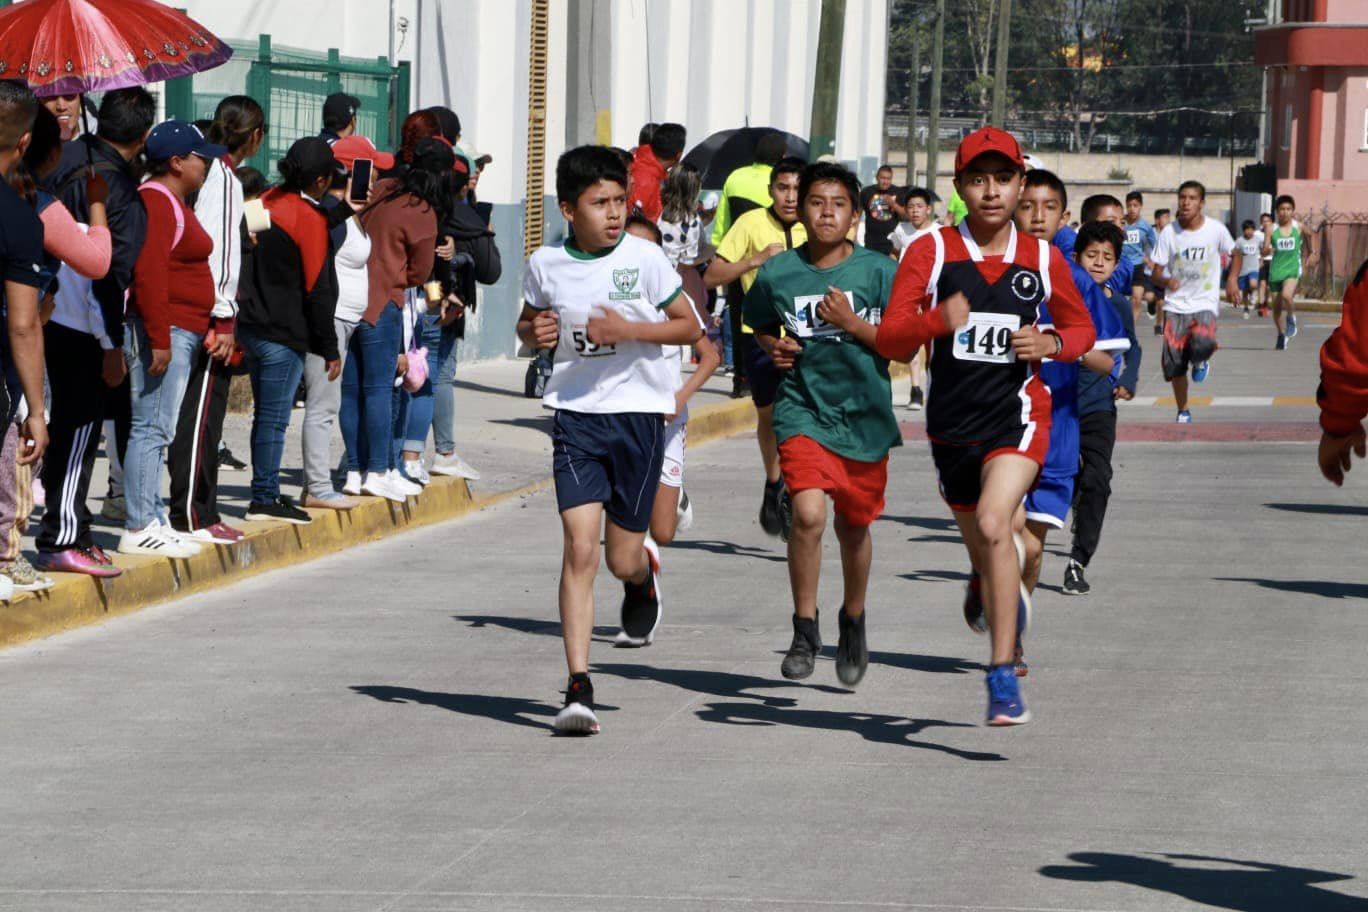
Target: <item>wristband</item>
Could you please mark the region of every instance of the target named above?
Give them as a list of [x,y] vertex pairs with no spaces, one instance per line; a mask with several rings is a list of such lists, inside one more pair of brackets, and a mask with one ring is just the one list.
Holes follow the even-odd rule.
[[1056,332],[1051,334],[1054,336],[1056,346],[1055,355],[1058,356],[1064,350],[1064,344],[1061,336]]

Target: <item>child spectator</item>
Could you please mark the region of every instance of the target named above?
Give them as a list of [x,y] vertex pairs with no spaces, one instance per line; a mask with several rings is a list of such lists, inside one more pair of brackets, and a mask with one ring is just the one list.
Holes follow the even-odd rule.
[[662,212],[657,224],[662,235],[662,247],[673,266],[696,263],[699,256],[702,222],[698,210],[698,201],[702,180],[701,171],[689,164],[681,163],[671,171],[662,188]]
[[631,209],[639,209],[646,218],[654,222],[660,220],[662,209],[661,189],[668,172],[681,160],[687,140],[686,128],[679,123],[666,122],[658,125],[651,134],[649,143],[636,147],[630,172],[632,188]]

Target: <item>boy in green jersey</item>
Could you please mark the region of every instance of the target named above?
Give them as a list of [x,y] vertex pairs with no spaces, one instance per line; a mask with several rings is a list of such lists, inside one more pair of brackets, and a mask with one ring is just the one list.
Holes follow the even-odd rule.
[[853,173],[837,164],[810,164],[800,176],[799,210],[808,241],[765,262],[744,301],[744,320],[781,373],[772,417],[781,469],[793,502],[793,527],[788,543],[788,565],[794,605],[794,637],[780,669],[786,679],[809,677],[821,645],[816,604],[828,495],[834,503],[836,537],[840,545],[844,584],[836,662],[837,676],[848,687],[861,681],[869,660],[863,616],[873,547],[869,527],[883,510],[889,449],[901,445],[901,433],[892,410],[888,361],[873,350],[873,339],[892,285],[895,266],[890,258],[853,244],[846,238],[858,214],[859,185]]
[[[1291,195],[1281,195],[1275,202],[1277,224],[1265,237],[1263,253],[1272,257],[1269,267],[1269,290],[1274,295],[1273,318],[1277,331],[1276,350],[1285,350],[1289,339],[1295,336],[1298,330],[1294,307],[1294,299],[1302,269],[1304,247],[1301,226],[1294,220],[1295,202]],[[1307,268],[1315,268],[1319,258],[1306,244]]]

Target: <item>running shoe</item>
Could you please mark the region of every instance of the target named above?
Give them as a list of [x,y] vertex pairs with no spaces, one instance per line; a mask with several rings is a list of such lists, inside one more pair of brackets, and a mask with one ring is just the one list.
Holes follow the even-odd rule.
[[784,486],[779,500],[780,538],[783,542],[788,542],[791,535],[793,520],[793,511],[791,495],[786,486]]
[[1195,383],[1201,383],[1205,381],[1209,375],[1210,365],[1210,361],[1203,361],[1193,367],[1192,374],[1192,381]]
[[1246,305],[1243,309],[1243,319],[1247,320],[1251,319],[1252,313],[1252,309],[1250,305]]
[[415,497],[421,494],[423,490],[422,486],[406,478],[396,469],[389,469],[385,476],[389,484],[395,489],[407,497]]
[[188,537],[193,540],[216,544],[232,545],[237,543],[246,537],[244,533],[224,523],[220,522],[205,527],[186,532],[177,532],[182,537]]
[[564,706],[554,719],[554,729],[559,735],[592,735],[600,732],[600,725],[593,708],[593,685],[586,674],[578,676],[572,676],[566,690]]
[[759,517],[759,523],[766,534],[773,536],[779,536],[782,530],[782,523],[780,515],[780,502],[785,492],[785,487],[782,480],[774,482],[766,482]]
[[986,721],[989,726],[1011,726],[1029,723],[1031,717],[1021,694],[1015,667],[1010,664],[991,666],[986,675],[986,683],[989,697]]
[[1084,566],[1075,560],[1071,560],[1065,570],[1062,590],[1065,595],[1081,596],[1090,593],[1090,586],[1085,577]]
[[694,513],[691,502],[686,491],[681,488],[679,502],[677,508],[677,519],[676,532],[686,532],[692,527],[694,520]]
[[445,455],[438,454],[434,458],[430,471],[435,474],[463,478],[469,480],[479,480],[481,476],[479,472],[471,466],[457,454],[453,453]]
[[1157,305],[1155,301],[1146,302],[1146,309],[1148,317],[1152,319],[1156,317],[1157,311]]
[[399,471],[401,477],[421,487],[427,486],[431,481],[431,477],[420,460],[404,460]]
[[221,446],[218,452],[218,465],[222,468],[234,471],[245,471],[249,466],[244,462],[236,457],[227,446]]
[[1164,331],[1162,322],[1156,322],[1153,330],[1153,334],[1157,336],[1162,336]]
[[121,575],[122,571],[109,562],[102,561],[88,551],[75,547],[71,547],[59,551],[49,552],[39,552],[35,562],[37,569],[49,572],[79,573],[102,578],[112,578]]
[[32,592],[41,591],[51,588],[55,583],[51,578],[38,572],[33,565],[20,553],[14,559],[10,565],[0,570],[0,574],[4,575],[12,582],[14,590]]
[[1283,351],[1287,349],[1287,335],[1280,333],[1277,337],[1275,344],[1275,350],[1279,351]]
[[1257,311],[1259,317],[1263,318],[1267,318],[1270,314],[1270,309],[1266,306],[1260,306]]
[[924,391],[918,386],[914,385],[911,390],[908,407],[910,410],[919,411],[924,408]]
[[1286,334],[1288,338],[1295,337],[1298,333],[1298,322],[1296,316],[1292,314],[1289,314],[1286,319]]
[[865,625],[866,612],[862,612],[858,618],[850,619],[843,605],[838,614],[839,639],[836,654],[836,671],[838,679],[849,688],[859,684],[867,670],[868,660],[868,652]]
[[1176,423],[1185,424],[1190,424],[1193,420],[1190,410],[1182,410],[1177,413]]
[[781,673],[785,679],[798,680],[807,678],[813,673],[816,657],[822,648],[818,619],[801,618],[795,614],[793,618],[794,635],[790,646],[781,664]]
[[614,645],[631,647],[650,645],[660,622],[663,604],[659,585],[660,573],[660,563],[658,545],[647,536],[644,547],[647,557],[648,571],[647,578],[641,583],[623,582],[624,594],[621,606],[621,629]]
[[123,554],[136,554],[180,558],[189,558],[199,553],[201,549],[198,544],[178,538],[169,527],[163,527],[157,519],[140,530],[126,530],[122,533],[118,546],[118,551]]
[[[407,497],[406,493],[392,483],[388,473],[370,472],[365,477],[359,488],[359,492],[366,495],[384,498],[393,502],[404,503]],[[345,485],[343,493],[350,493]],[[349,475],[348,486],[351,480]]]
[[342,493],[352,496],[360,496],[362,493],[362,481],[360,472],[352,471],[348,471],[345,476],[344,483],[342,487]]
[[265,502],[254,502],[250,504],[245,515],[246,520],[276,520],[298,525],[306,525],[312,522],[310,514],[296,506],[290,497],[279,495],[273,501]]
[[965,588],[965,594],[963,602],[963,614],[966,622],[972,631],[978,634],[983,634],[987,632],[988,628],[984,613],[984,608],[981,592],[981,578],[978,573],[972,572]]

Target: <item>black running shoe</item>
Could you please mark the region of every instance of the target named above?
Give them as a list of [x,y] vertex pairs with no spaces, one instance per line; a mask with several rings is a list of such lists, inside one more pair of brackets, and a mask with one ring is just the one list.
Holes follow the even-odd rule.
[[640,584],[624,581],[624,594],[621,609],[621,630],[615,644],[619,646],[645,646],[651,643],[660,621],[662,610],[662,601],[659,582],[660,573],[659,552],[655,542],[648,537],[645,542],[648,565],[648,577]]
[[766,534],[773,536],[779,536],[782,530],[782,522],[780,512],[780,503],[786,491],[782,480],[775,482],[766,482],[759,517],[759,523]]
[[1067,595],[1081,596],[1090,593],[1090,586],[1085,578],[1083,565],[1071,559],[1065,570],[1062,591]]
[[792,498],[786,486],[784,486],[779,501],[779,510],[780,528],[779,535],[782,541],[788,542],[791,536],[793,521],[793,513]]
[[599,733],[600,726],[593,708],[593,686],[587,674],[572,675],[566,691],[564,706],[555,718],[554,729],[559,735],[590,735]]
[[786,679],[795,680],[805,679],[813,673],[816,656],[822,647],[818,619],[808,619],[793,615],[794,636],[790,647],[781,664],[781,673]]
[[912,410],[922,410],[924,407],[924,393],[921,387],[914,385],[911,390],[908,408]]
[[836,654],[836,670],[838,679],[846,686],[853,687],[860,683],[866,671],[868,663],[868,652],[865,631],[865,611],[856,619],[850,619],[843,606],[838,615],[839,639]]
[[301,525],[311,524],[311,516],[305,511],[297,507],[289,497],[281,495],[271,502],[254,502],[250,504],[244,518],[250,520],[276,520]]
[[245,471],[249,466],[244,462],[236,457],[227,446],[221,446],[218,452],[217,460],[219,467],[233,471]]

